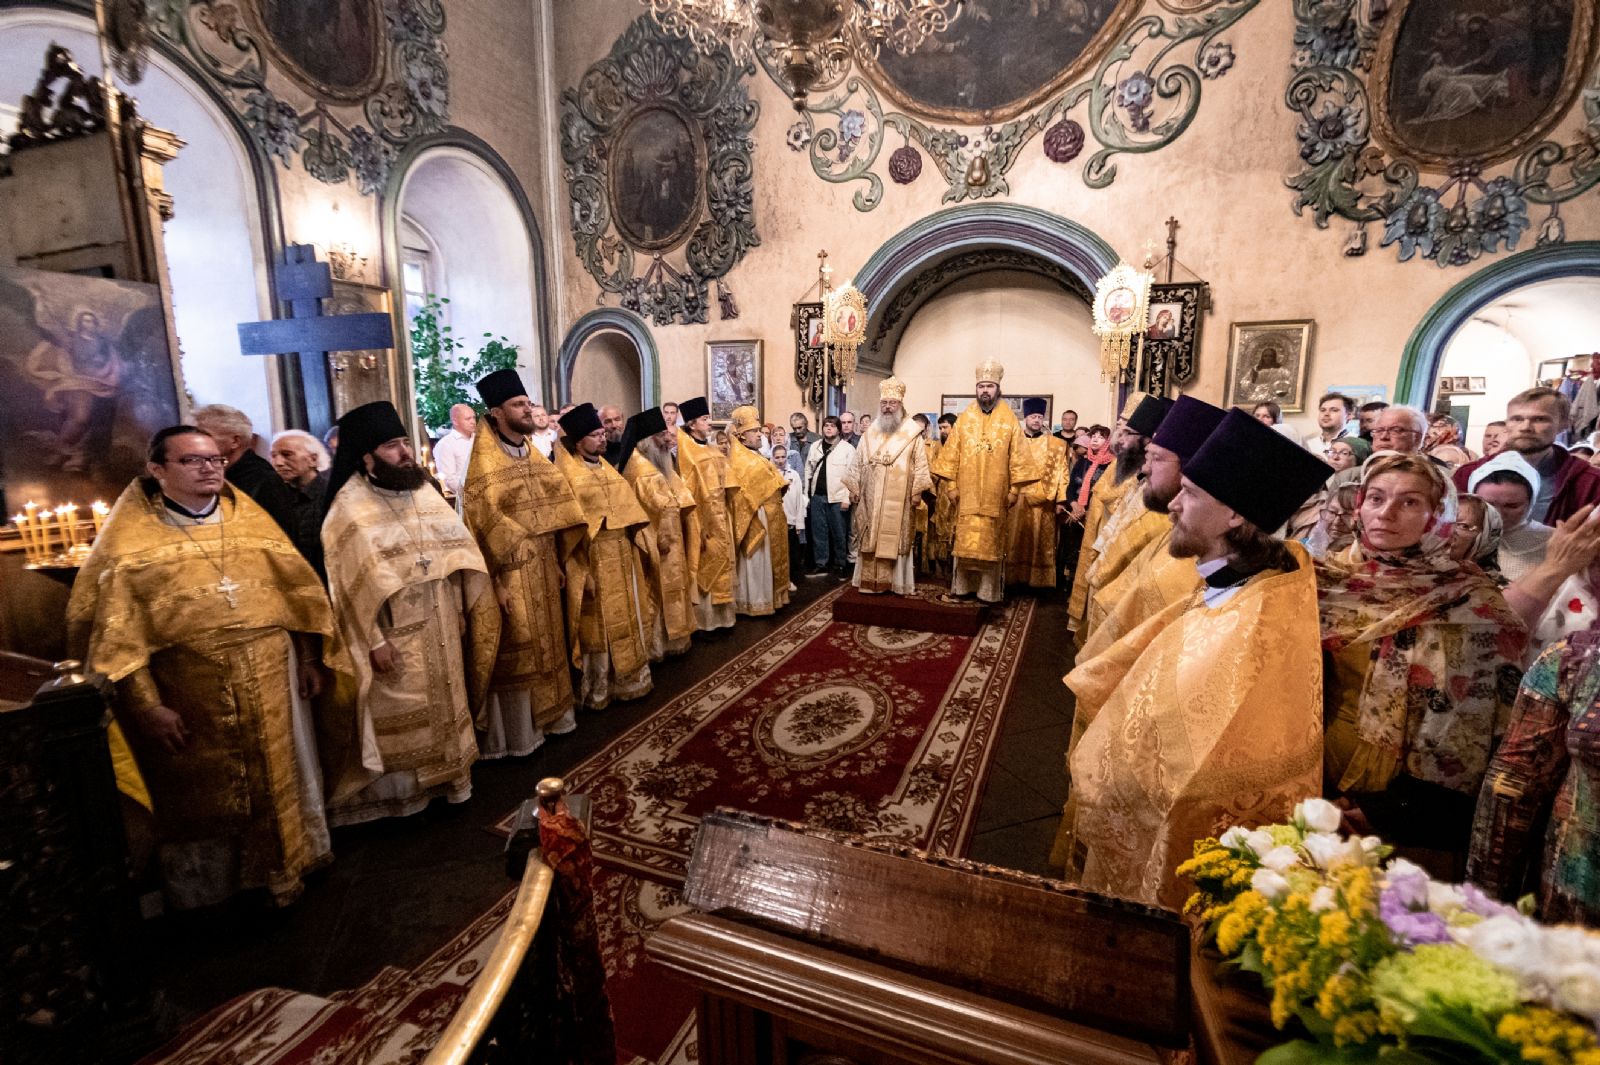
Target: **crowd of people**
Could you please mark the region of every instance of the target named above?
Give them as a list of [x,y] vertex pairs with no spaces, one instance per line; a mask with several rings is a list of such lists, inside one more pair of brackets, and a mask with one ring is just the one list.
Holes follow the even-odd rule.
[[976,367],[974,401],[960,414],[907,415],[903,383],[883,381],[876,411],[790,417],[787,432],[744,405],[719,427],[703,396],[625,416],[615,405],[538,406],[513,369],[478,382],[482,411],[462,403],[432,450],[435,478],[392,405],[377,402],[346,413],[325,441],[294,429],[273,437],[265,460],[242,413],[214,405],[152,439],[147,472],[118,499],[72,593],[69,634],[120,695],[113,749],[122,789],[149,813],[168,895],[178,907],[210,904],[249,887],[292,900],[306,872],[331,858],[329,827],[416,812],[437,798],[467,799],[477,759],[527,755],[599,708],[652,691],[651,667],[703,635],[782,610],[804,579],[847,579],[863,594],[916,594],[920,577],[951,602],[1000,603],[1012,587],[1065,588],[1076,662],[1065,680],[1076,706],[1066,755],[1070,788],[1053,862],[1091,889],[1171,905],[1183,897],[1172,870],[1223,823],[1281,820],[1307,794],[1335,797],[1352,825],[1507,898],[1537,881],[1546,914],[1583,917],[1600,909],[1594,700],[1600,697],[1600,469],[1560,440],[1571,411],[1562,393],[1537,387],[1515,397],[1472,455],[1450,418],[1328,394],[1316,405],[1319,433],[1299,438],[1273,403],[1230,412],[1199,400],[1132,394],[1113,425],[1080,425],[1070,409],[1051,430],[1043,400],[1006,401],[999,362]]

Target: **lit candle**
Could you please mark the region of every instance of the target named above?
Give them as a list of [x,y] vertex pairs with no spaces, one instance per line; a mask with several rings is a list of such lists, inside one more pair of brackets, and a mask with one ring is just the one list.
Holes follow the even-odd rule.
[[97,539],[109,510],[108,506],[101,501],[96,500],[91,507],[91,516],[94,535]]
[[33,552],[31,538],[27,525],[28,519],[26,514],[19,513],[13,515],[12,519],[24,548],[26,562],[30,564],[33,560]]
[[58,521],[60,525],[63,550],[69,551],[76,546],[78,540],[76,512],[78,508],[73,502],[62,505],[57,511]]

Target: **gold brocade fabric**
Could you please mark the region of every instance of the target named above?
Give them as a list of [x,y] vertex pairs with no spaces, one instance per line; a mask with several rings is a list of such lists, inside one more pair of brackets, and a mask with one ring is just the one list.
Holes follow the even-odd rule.
[[542,728],[555,722],[573,706],[567,630],[563,611],[562,564],[580,542],[588,522],[564,476],[533,447],[525,458],[513,458],[502,449],[488,418],[479,420],[463,491],[463,514],[487,565],[502,606],[501,633],[490,691],[528,691],[535,723]]
[[[343,635],[353,654],[363,741],[363,762],[374,774],[412,770],[423,788],[464,775],[478,756],[472,722],[486,702],[500,635],[500,610],[492,592],[486,564],[472,536],[450,505],[429,485],[412,492],[385,492],[358,475],[343,484],[321,528],[330,592]],[[397,665],[389,674],[374,674],[370,654],[383,642],[392,647]]]
[[731,478],[726,456],[714,446],[700,443],[680,428],[678,435],[678,469],[684,483],[695,500],[695,506],[685,521],[686,554],[697,594],[717,606],[733,603],[734,551],[735,540],[729,504],[730,490],[738,489]]
[[1066,442],[1046,433],[1030,438],[1024,432],[1016,441],[1021,473],[1026,481],[1008,515],[1007,580],[1050,589],[1057,584],[1056,553],[1059,528],[1054,504],[1065,499],[1067,487]]
[[1090,603],[1090,616],[1093,620],[1092,633],[1077,657],[1078,663],[1088,662],[1134,629],[1172,604],[1186,599],[1203,585],[1193,559],[1173,557],[1169,551],[1171,524],[1169,519],[1167,528],[1147,545],[1112,581],[1097,591]]
[[933,474],[953,482],[957,492],[953,556],[959,559],[993,563],[1003,562],[1006,548],[1008,495],[1023,475],[1013,443],[1022,435],[1021,424],[1008,404],[1001,399],[987,416],[975,401],[959,416],[946,445],[940,449]]
[[1120,483],[1114,481],[1115,468],[1106,471],[1094,484],[1083,520],[1084,529],[1079,556],[1076,563],[1073,584],[1069,600],[1069,618],[1080,623],[1086,618],[1089,584],[1089,572],[1098,556],[1098,552],[1094,546],[1109,512],[1119,503],[1125,493],[1137,487],[1139,481],[1132,475]]
[[851,513],[861,557],[890,561],[912,552],[914,544],[914,511],[922,492],[931,490],[932,484],[919,424],[907,417],[895,433],[884,435],[873,422],[863,433],[842,481],[853,498]]
[[1170,535],[1171,521],[1167,515],[1151,511],[1143,504],[1142,489],[1136,488],[1124,498],[1113,518],[1121,518],[1114,526],[1109,518],[1103,534],[1104,546],[1088,576],[1086,619],[1078,628],[1079,646],[1087,646],[1087,640],[1093,638],[1096,628],[1104,619],[1106,602],[1101,597],[1101,592],[1123,575],[1153,541]]
[[939,458],[943,445],[939,440],[928,444],[928,462],[934,481],[935,502],[929,520],[929,528],[924,551],[925,561],[930,565],[948,563],[953,545],[956,513],[956,506],[951,494],[953,482],[939,474]]
[[[755,515],[764,509],[770,499],[778,498],[777,523],[769,526],[774,529],[787,527],[781,508],[781,495],[785,481],[772,462],[736,439],[731,441],[728,459],[728,485],[738,488],[733,497],[732,512],[734,537],[742,557],[749,558],[766,542],[768,527],[755,520]],[[787,536],[783,555],[787,558]],[[776,567],[776,546],[774,546],[774,563]],[[773,537],[774,542],[781,537]]]
[[675,472],[670,478],[636,450],[623,473],[651,521],[651,535],[641,555],[655,607],[662,617],[667,641],[674,642],[689,638],[696,629],[691,578],[688,566],[684,530],[686,517],[693,513],[695,499]]
[[589,523],[582,545],[570,555],[566,568],[567,611],[572,624],[571,649],[573,666],[581,668],[583,654],[608,653],[614,675],[634,674],[649,661],[644,634],[654,626],[650,604],[638,596],[645,586],[635,536],[647,532],[651,521],[628,482],[606,460],[590,463],[574,455],[559,443],[555,451],[557,468],[570,484]]
[[1321,793],[1322,691],[1316,580],[1309,557],[1296,543],[1289,546],[1300,566],[1292,572],[1268,571],[1253,577],[1218,607],[1207,608],[1199,594],[1139,627],[1107,654],[1132,661],[1086,729],[1071,762],[1075,823],[1064,827],[1066,849],[1081,860],[1079,882],[1086,888],[1177,909],[1188,892],[1173,874],[1176,866],[1192,855],[1193,842],[1234,824],[1250,825],[1286,820],[1299,799]]

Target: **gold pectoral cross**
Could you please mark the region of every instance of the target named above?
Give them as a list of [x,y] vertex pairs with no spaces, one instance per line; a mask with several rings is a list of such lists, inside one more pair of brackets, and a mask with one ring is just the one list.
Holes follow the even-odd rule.
[[422,569],[425,576],[428,574],[432,559],[426,554],[418,555],[417,563]]
[[242,587],[225,574],[217,585],[217,589],[223,594],[230,608],[237,608],[236,592]]

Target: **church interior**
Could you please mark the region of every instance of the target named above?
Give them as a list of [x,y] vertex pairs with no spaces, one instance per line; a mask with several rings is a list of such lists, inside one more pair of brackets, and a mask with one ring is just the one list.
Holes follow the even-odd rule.
[[0,0],[0,958],[0,1061],[159,1065],[1135,1063],[1600,1062],[1600,6],[1579,0]]

